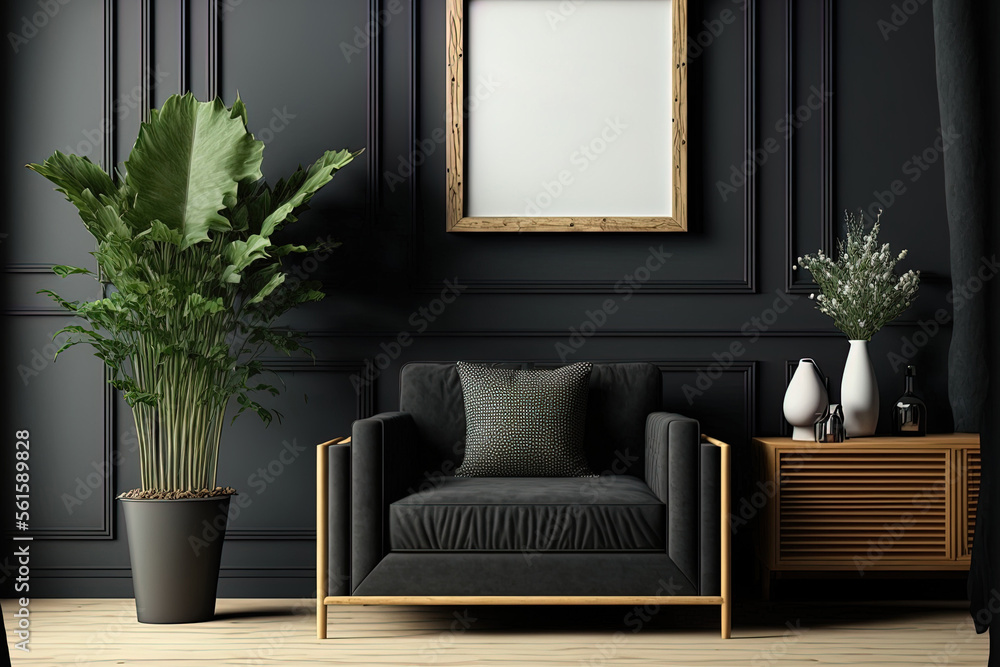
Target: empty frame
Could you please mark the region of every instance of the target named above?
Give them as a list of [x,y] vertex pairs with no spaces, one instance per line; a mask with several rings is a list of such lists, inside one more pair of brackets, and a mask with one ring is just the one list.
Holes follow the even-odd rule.
[[447,231],[554,231],[687,231],[686,192],[686,54],[687,0],[447,0]]

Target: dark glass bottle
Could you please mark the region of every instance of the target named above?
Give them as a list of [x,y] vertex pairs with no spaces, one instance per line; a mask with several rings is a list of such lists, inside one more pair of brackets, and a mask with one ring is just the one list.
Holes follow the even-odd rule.
[[915,366],[907,366],[905,381],[905,392],[895,403],[893,409],[893,434],[897,436],[926,436],[926,429],[927,409],[925,403],[914,392],[914,382],[916,371]]

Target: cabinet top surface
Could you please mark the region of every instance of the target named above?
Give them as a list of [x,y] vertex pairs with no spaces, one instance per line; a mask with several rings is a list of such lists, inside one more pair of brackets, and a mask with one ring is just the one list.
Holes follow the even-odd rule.
[[903,449],[934,448],[957,446],[980,446],[980,434],[972,433],[947,433],[945,434],[930,434],[920,437],[878,436],[855,438],[851,438],[841,443],[820,443],[809,441],[801,441],[793,440],[789,437],[755,437],[753,443],[768,447],[779,448],[801,448],[838,450],[856,447],[869,448],[899,448]]

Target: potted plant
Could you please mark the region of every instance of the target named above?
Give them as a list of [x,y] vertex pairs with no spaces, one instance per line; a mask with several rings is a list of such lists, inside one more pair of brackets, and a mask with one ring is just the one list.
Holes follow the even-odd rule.
[[[188,94],[171,96],[145,123],[117,180],[84,157],[57,152],[43,163],[27,166],[53,182],[76,208],[85,227],[96,240],[97,273],[79,267],[57,266],[52,269],[62,277],[83,273],[109,285],[103,299],[71,302],[46,289],[47,295],[85,323],[61,330],[71,336],[57,353],[80,343],[89,344],[109,369],[110,383],[122,393],[134,416],[139,443],[141,488],[119,495],[125,511],[138,621],[154,623],[192,622],[213,619],[222,545],[232,488],[217,486],[218,451],[227,408],[235,397],[239,415],[249,409],[269,424],[273,414],[254,399],[258,393],[277,395],[278,388],[260,380],[264,369],[259,357],[268,349],[287,354],[304,350],[299,334],[276,327],[275,320],[296,305],[324,298],[319,283],[286,279],[289,256],[316,250],[318,246],[274,243],[274,234],[304,211],[311,197],[359,153],[327,151],[317,162],[270,187],[260,173],[264,145],[247,128],[247,109],[239,98],[230,109],[219,99],[203,103]],[[218,529],[219,537],[203,540],[206,525]]]
[[816,300],[816,308],[833,319],[836,327],[849,338],[850,347],[841,383],[841,403],[844,415],[845,429],[849,437],[873,435],[877,426],[879,410],[878,388],[867,345],[873,335],[907,309],[915,298],[919,285],[919,271],[910,270],[900,275],[895,274],[895,266],[908,255],[905,249],[897,255],[892,254],[888,244],[878,245],[881,211],[866,235],[863,211],[856,214],[845,212],[846,240],[838,239],[836,260],[819,250],[817,254],[799,257],[795,269],[800,266],[810,272],[820,289],[820,295],[809,295]]

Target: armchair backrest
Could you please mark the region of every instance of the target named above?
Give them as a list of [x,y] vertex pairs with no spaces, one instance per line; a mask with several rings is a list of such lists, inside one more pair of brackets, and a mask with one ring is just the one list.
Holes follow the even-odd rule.
[[[645,422],[648,414],[662,409],[662,375],[652,363],[595,363],[591,374],[585,437],[585,450],[592,470],[597,473],[631,474],[642,478],[644,473]],[[461,382],[454,362],[411,362],[402,367],[400,378],[400,411],[412,414],[430,469],[448,475],[452,474],[464,455],[466,426],[464,401]],[[488,365],[507,368],[553,367],[552,364],[497,362]]]

